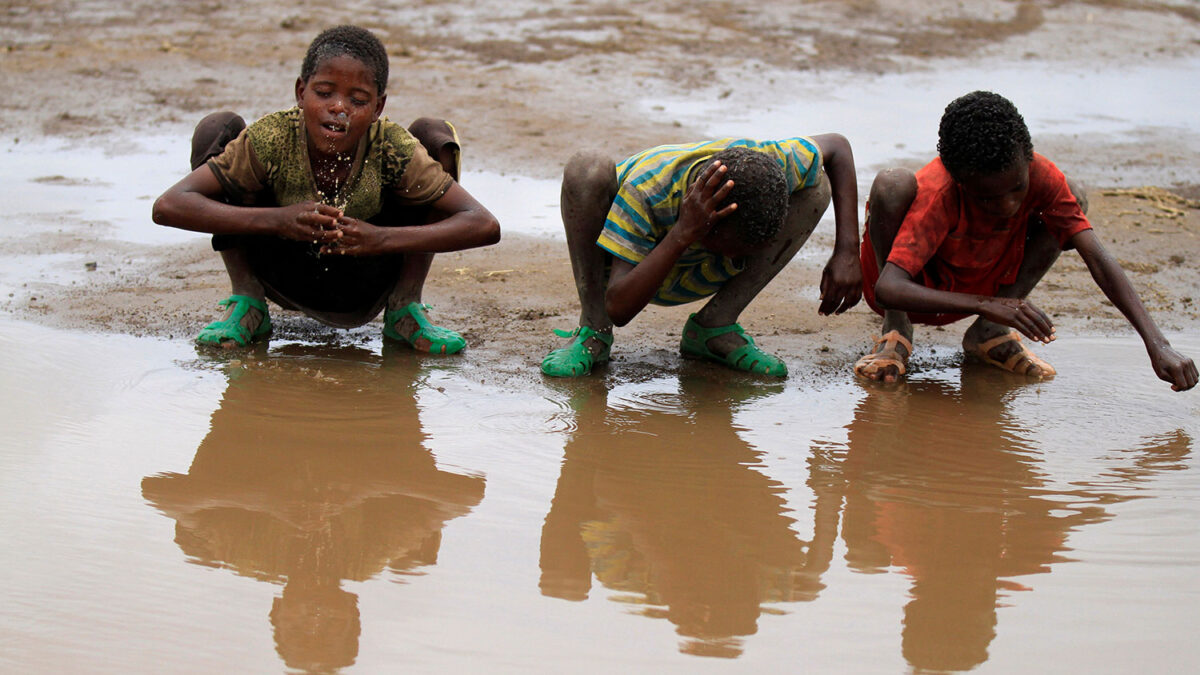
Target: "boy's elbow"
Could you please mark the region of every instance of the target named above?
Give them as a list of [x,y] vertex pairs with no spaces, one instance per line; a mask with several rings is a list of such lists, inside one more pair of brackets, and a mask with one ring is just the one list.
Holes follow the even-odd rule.
[[493,245],[497,243],[501,240],[501,230],[500,225],[497,219],[489,214],[482,227],[482,235],[483,245]]
[[610,299],[606,297],[605,310],[609,318],[615,326],[622,327],[626,325],[634,318],[634,314],[629,314]]

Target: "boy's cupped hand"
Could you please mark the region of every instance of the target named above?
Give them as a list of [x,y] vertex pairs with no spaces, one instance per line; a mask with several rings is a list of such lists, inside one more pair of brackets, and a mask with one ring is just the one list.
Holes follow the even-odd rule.
[[279,235],[284,238],[324,245],[330,244],[343,236],[337,227],[338,220],[342,217],[342,211],[329,205],[310,201],[279,208],[281,224]]
[[377,255],[384,252],[384,229],[365,221],[349,217],[343,215],[336,220],[335,227],[339,236],[321,249],[321,254],[332,254],[358,256],[371,255]]

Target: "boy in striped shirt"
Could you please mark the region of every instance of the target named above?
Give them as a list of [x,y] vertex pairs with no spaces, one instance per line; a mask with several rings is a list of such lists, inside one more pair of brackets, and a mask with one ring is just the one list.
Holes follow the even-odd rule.
[[861,299],[861,272],[857,257],[857,189],[852,152],[848,141],[838,133],[773,141],[729,139],[650,148],[617,164],[601,154],[585,152],[572,156],[564,171],[561,206],[571,262],[581,304],[580,326],[572,332],[554,331],[571,342],[544,357],[541,370],[552,377],[582,376],[609,359],[614,326],[624,326],[649,304],[676,305],[709,298],[684,326],[680,349],[685,356],[711,360],[735,369],[784,378],[788,369],[780,359],[759,349],[736,322],[743,309],[787,265],[811,234],[832,199],[837,243],[822,276],[820,314],[842,313]]

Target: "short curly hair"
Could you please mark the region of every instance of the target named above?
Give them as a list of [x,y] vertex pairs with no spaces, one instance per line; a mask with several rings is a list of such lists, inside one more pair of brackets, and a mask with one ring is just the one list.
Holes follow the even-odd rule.
[[389,77],[388,57],[384,46],[374,34],[363,28],[351,25],[340,25],[323,31],[311,42],[301,67],[300,78],[306,83],[321,65],[330,59],[340,56],[349,56],[361,62],[372,72],[379,96],[384,95]]
[[1029,131],[1023,118],[1013,103],[1004,97],[989,91],[975,91],[955,99],[946,107],[939,126],[938,152],[945,169],[956,179],[999,173],[1011,168],[1019,161],[1030,162],[1033,158],[1033,147]]
[[727,169],[726,177],[735,183],[724,204],[737,203],[737,209],[721,221],[722,226],[733,228],[739,241],[750,247],[757,247],[770,240],[777,234],[787,213],[789,198],[787,182],[780,164],[767,154],[741,146],[726,148],[713,155],[709,162],[720,161]]

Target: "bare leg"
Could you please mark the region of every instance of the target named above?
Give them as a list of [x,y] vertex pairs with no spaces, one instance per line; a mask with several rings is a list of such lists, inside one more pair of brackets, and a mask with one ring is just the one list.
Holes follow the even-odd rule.
[[[789,207],[784,223],[770,247],[747,258],[744,269],[721,287],[696,314],[695,321],[704,327],[711,328],[733,324],[748,305],[789,263],[814,231],[830,202],[831,194],[828,179],[823,177],[819,185],[793,193],[790,197]],[[718,355],[725,356],[745,344],[745,340],[734,332],[712,337],[707,343],[709,350]]]
[[[246,126],[244,120],[235,113],[226,111],[209,114],[199,122],[193,132],[190,165],[193,170],[205,164],[207,160],[220,154],[227,143],[234,139]],[[252,270],[244,249],[232,246],[219,251],[230,280],[232,295],[247,296],[265,304],[266,295],[264,287]],[[265,312],[251,304],[238,322],[245,330],[245,334],[253,336],[267,317]],[[221,321],[209,326],[202,334],[210,331],[218,324],[229,319],[238,308],[238,303],[227,304],[227,310]],[[238,343],[233,339],[224,339],[223,334],[220,341],[223,346],[232,346]],[[220,335],[224,330],[216,328],[216,334]]]
[[611,159],[597,154],[578,153],[570,158],[564,172],[561,194],[561,211],[573,273],[581,306],[580,325],[588,326],[599,332],[612,332],[612,323],[605,308],[606,270],[609,254],[596,245],[618,188],[614,163]]
[[[1030,221],[1025,246],[1025,253],[1014,282],[997,290],[997,297],[1024,299],[1028,296],[1056,261],[1061,253],[1059,245],[1040,220],[1035,218]],[[979,316],[964,334],[963,343],[964,351],[970,353],[976,351],[979,345],[1000,336],[1013,332],[1012,328],[995,323]],[[987,356],[1003,364],[1016,353],[1027,351],[1024,346],[1014,340],[1000,343],[989,350]],[[1046,363],[1041,365],[1027,357],[1014,363],[1014,371],[1033,376],[1053,375],[1053,368],[1045,372]],[[1085,192],[1078,183],[1068,178],[1068,184],[1085,214],[1088,206]]]
[[[435,118],[424,117],[416,119],[408,129],[422,144],[432,157],[457,181],[460,177],[461,148],[455,130],[449,122]],[[387,311],[402,309],[415,302],[421,303],[423,288],[434,259],[434,253],[407,253],[402,256],[402,264],[399,276],[387,300]],[[412,335],[420,326],[411,314],[405,313],[393,326],[394,330],[402,336]],[[418,350],[429,351],[430,341],[421,337],[414,345]]]
[[[916,195],[917,187],[915,175],[906,169],[893,168],[879,172],[872,184],[869,195],[869,209],[865,227],[876,257],[876,262],[879,270],[883,269],[898,231]],[[913,335],[913,327],[906,311],[885,310],[881,336],[896,330],[910,345]],[[894,382],[901,376],[900,368],[894,364],[883,364],[876,368],[870,366],[868,357],[856,363],[855,372],[861,376],[877,381]],[[905,364],[910,356],[908,349],[896,340],[890,344],[881,342],[874,354],[882,359],[897,358]]]
[[[246,258],[245,250],[238,248],[231,248],[220,252],[222,259],[231,282],[232,294],[246,296],[265,302],[266,297],[264,287],[252,270]],[[251,307],[242,318],[241,324],[251,335],[257,330],[266,315],[255,308]],[[230,305],[224,319],[235,310],[235,306]]]
[[579,322],[580,330],[589,329],[595,332],[581,342],[591,357],[577,353],[574,340],[567,347],[551,351],[542,362],[542,371],[548,375],[561,376],[583,375],[590,371],[592,360],[606,358],[612,339],[613,324],[605,308],[605,295],[607,283],[607,268],[610,255],[596,244],[606,222],[607,214],[618,191],[615,164],[610,158],[594,152],[579,152],[572,156],[565,167],[561,191],[560,205],[571,265],[581,307]]

